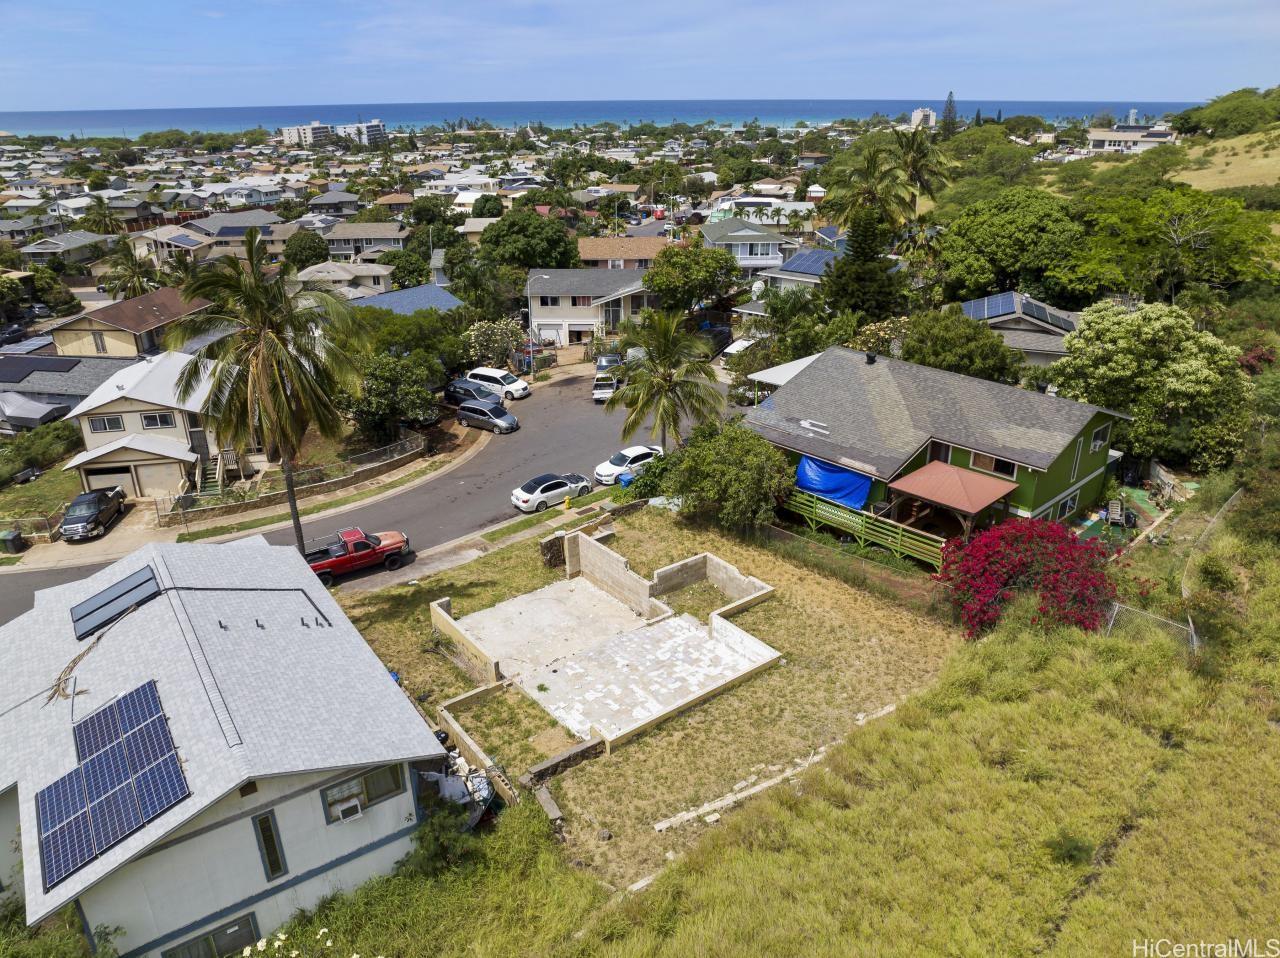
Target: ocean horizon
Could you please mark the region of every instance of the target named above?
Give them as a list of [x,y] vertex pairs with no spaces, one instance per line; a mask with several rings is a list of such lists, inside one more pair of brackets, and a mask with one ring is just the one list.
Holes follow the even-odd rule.
[[[755,119],[766,125],[791,126],[798,122],[822,123],[844,118],[865,119],[877,113],[893,117],[923,106],[942,112],[943,99],[761,99],[554,101],[499,101],[331,104],[195,108],[61,111],[0,111],[0,130],[19,135],[98,137],[121,136],[135,138],[143,133],[171,129],[211,132],[233,132],[261,126],[269,130],[317,121],[325,123],[347,123],[380,119],[391,129],[424,127],[465,118],[483,120],[505,129],[540,122],[552,128],[611,122],[626,125],[650,121],[660,124],[674,122],[740,125]],[[1121,119],[1133,108],[1140,116],[1159,117],[1198,105],[1204,101],[1042,100],[956,100],[958,113],[965,118],[980,110],[984,116],[1035,115],[1051,122],[1081,119],[1106,111]]]

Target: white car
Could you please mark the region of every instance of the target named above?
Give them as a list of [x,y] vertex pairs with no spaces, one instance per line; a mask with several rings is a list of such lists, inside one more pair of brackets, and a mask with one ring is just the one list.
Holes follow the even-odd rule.
[[664,454],[661,445],[639,445],[623,449],[616,453],[608,460],[598,465],[593,475],[598,483],[609,485],[614,484],[623,473],[629,472],[634,475],[638,475],[648,463]]
[[561,504],[567,496],[572,498],[585,495],[591,491],[591,483],[586,477],[575,473],[568,474],[545,474],[535,477],[511,492],[511,502],[518,509],[524,512],[540,512],[552,505]]
[[530,394],[530,388],[528,383],[506,371],[488,367],[477,367],[466,374],[465,379],[478,383],[504,399],[509,400],[524,398]]

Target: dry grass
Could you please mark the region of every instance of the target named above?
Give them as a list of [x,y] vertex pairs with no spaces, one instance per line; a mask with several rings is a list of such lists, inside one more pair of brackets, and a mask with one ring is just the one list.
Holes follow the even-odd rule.
[[1198,189],[1209,190],[1252,185],[1269,185],[1280,183],[1280,137],[1274,131],[1270,133],[1255,133],[1191,146],[1188,153],[1194,165],[1199,160],[1205,160],[1203,168],[1184,170],[1175,177]]
[[450,711],[495,762],[503,767],[511,779],[517,778],[535,764],[569,748],[577,740],[536,703],[514,685],[481,699],[473,705],[466,703]]
[[0,491],[0,518],[23,518],[50,515],[82,492],[79,473],[75,470],[63,471],[59,464],[51,467],[31,482],[20,485],[9,485]]
[[703,621],[708,620],[711,613],[727,604],[729,600],[718,588],[709,582],[701,582],[662,596],[659,599],[677,614],[687,614]]
[[[703,825],[691,825],[659,835],[652,823],[730,792],[735,784],[752,776],[766,777],[821,745],[844,738],[859,712],[871,712],[933,682],[945,658],[960,642],[959,634],[934,621],[908,613],[880,598],[789,563],[771,553],[708,530],[691,528],[658,510],[646,510],[620,520],[618,534],[610,545],[628,558],[633,569],[646,577],[659,567],[702,551],[710,551],[776,588],[775,596],[734,618],[734,622],[782,652],[784,662],[666,722],[606,757],[575,767],[556,779],[551,787],[566,814],[568,855],[583,861],[610,884],[627,884],[662,867],[668,852],[678,852],[698,836]],[[693,614],[705,614],[724,601],[698,585],[664,600],[687,601]],[[602,826],[614,835],[606,844],[596,837]]]

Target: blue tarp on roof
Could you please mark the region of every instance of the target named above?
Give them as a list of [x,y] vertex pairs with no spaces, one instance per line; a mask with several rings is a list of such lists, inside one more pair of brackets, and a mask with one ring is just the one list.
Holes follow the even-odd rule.
[[436,284],[424,284],[418,286],[385,293],[363,299],[356,305],[388,309],[400,315],[409,315],[420,310],[435,309],[443,312],[447,312],[461,305],[461,301],[446,290]]
[[861,509],[865,504],[871,488],[872,477],[806,456],[802,456],[797,466],[796,488],[854,509]]

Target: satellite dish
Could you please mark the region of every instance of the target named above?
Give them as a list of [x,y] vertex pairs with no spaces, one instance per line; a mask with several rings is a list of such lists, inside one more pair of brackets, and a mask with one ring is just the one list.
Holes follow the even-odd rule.
[[752,284],[751,291],[753,299],[759,299],[763,292],[766,284],[762,280],[758,280]]

